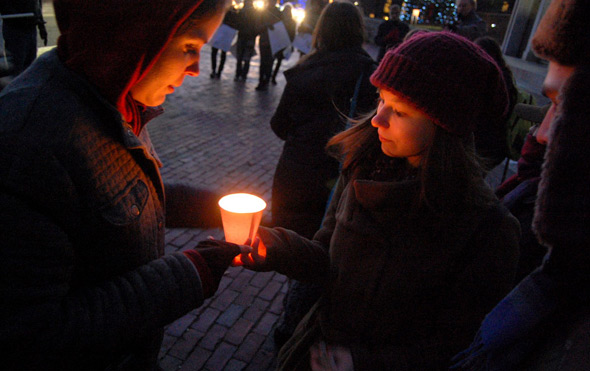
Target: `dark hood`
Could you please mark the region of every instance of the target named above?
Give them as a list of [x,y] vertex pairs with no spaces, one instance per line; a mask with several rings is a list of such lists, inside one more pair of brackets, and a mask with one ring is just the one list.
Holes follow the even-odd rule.
[[200,4],[201,0],[54,0],[55,14],[61,35],[58,40],[58,53],[61,60],[70,69],[84,76],[97,87],[101,94],[114,105],[128,122],[137,121],[137,114],[129,94],[130,88],[138,82],[150,69],[180,25]]

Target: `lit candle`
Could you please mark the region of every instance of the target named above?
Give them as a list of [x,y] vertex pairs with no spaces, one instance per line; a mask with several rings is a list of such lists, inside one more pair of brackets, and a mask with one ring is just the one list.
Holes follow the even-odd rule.
[[[224,196],[219,200],[222,222],[226,241],[238,244],[244,244],[248,240],[253,241],[259,226],[266,203],[260,198],[251,194],[241,193],[237,193]],[[234,260],[234,265],[242,265],[241,256],[237,256]]]

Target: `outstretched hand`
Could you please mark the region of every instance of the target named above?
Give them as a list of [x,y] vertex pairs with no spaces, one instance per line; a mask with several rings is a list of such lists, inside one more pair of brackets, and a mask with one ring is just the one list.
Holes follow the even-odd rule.
[[[242,265],[246,268],[256,271],[269,271],[274,270],[267,263],[267,249],[261,239],[257,236],[254,241],[248,240],[245,245],[241,245],[242,253],[237,258],[240,262],[236,265]],[[236,263],[236,260],[233,261]]]
[[352,355],[350,349],[339,345],[328,345],[323,341],[319,341],[310,348],[310,366],[313,371],[353,371],[354,369]]

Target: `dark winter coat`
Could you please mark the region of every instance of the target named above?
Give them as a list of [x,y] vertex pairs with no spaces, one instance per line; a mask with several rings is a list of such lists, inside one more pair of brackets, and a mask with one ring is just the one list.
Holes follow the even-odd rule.
[[[62,31],[58,50],[47,52],[5,89],[0,96],[0,341],[3,369],[37,370],[151,369],[155,367],[165,325],[200,305],[204,298],[200,279],[194,266],[183,254],[175,253],[164,256],[165,227],[218,225],[213,197],[208,191],[201,194],[182,186],[164,188],[159,171],[160,164],[150,142],[146,128],[135,135],[130,121],[146,123],[149,108],[139,117],[122,107],[130,102],[127,95],[129,86],[155,55],[139,45],[125,53],[117,54],[118,61],[111,60],[110,51],[137,42],[122,35],[119,45],[99,45],[111,30],[96,31],[97,40],[72,30],[79,18],[64,16],[69,10],[84,9],[98,17],[102,15],[93,6],[105,7],[104,2],[72,1],[65,8],[55,1],[57,16]],[[167,19],[152,9],[153,20],[142,19],[143,30],[152,31],[151,45],[160,50],[179,22],[198,5],[192,1],[180,1],[157,11],[168,13]],[[84,61],[83,45],[75,41],[79,36],[103,54],[90,53],[92,60]],[[129,17],[117,5],[110,16]],[[85,17],[83,21],[109,27],[96,19]],[[199,211],[213,219],[199,219]],[[141,5],[149,8],[152,4],[141,0]]]
[[310,237],[318,230],[325,211],[330,189],[338,175],[338,162],[327,155],[324,148],[329,138],[346,128],[344,115],[349,115],[356,84],[362,74],[356,113],[366,113],[376,106],[376,89],[369,83],[369,78],[376,66],[374,61],[362,48],[358,47],[334,52],[323,51],[315,53],[303,62],[285,72],[287,83],[276,111],[271,120],[271,127],[274,133],[285,142],[275,173],[272,194],[272,214],[275,225],[295,230],[303,235]]
[[408,25],[398,19],[394,19],[392,20],[385,21],[379,25],[377,33],[374,39],[375,44],[379,46],[379,52],[377,60],[380,61],[383,57],[388,49],[390,49],[401,43],[410,29]]
[[467,16],[459,16],[457,24],[455,25],[454,32],[455,32],[473,41],[479,37],[487,35],[487,26],[484,20],[479,17],[473,9]]
[[451,356],[468,344],[484,315],[511,288],[517,261],[519,229],[518,222],[497,201],[489,208],[466,207],[444,215],[436,214],[425,209],[412,213],[412,205],[419,191],[418,180],[383,182],[351,178],[346,175],[341,177],[322,227],[311,241],[282,228],[261,228],[260,235],[267,248],[267,264],[278,272],[304,282],[314,281],[326,283],[326,290],[320,302],[318,322],[311,325],[319,326],[322,338],[329,344],[339,344],[351,348],[355,370],[425,370],[446,369]]

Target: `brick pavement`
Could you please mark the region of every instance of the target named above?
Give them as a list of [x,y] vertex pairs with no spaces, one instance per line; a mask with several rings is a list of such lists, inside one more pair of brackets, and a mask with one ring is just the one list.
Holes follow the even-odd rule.
[[[154,144],[163,163],[162,174],[165,181],[183,182],[199,187],[206,187],[223,193],[244,192],[257,194],[270,204],[272,179],[283,143],[272,133],[269,123],[284,88],[284,76],[280,75],[277,86],[270,86],[268,91],[260,92],[255,90],[258,79],[258,58],[253,58],[248,80],[244,82],[234,82],[235,58],[229,54],[220,80],[210,79],[210,49],[205,45],[201,57],[201,76],[194,78],[187,78],[182,87],[168,97],[165,104],[166,112],[148,125]],[[268,370],[274,368],[274,344],[272,340],[272,330],[282,310],[282,299],[287,287],[287,278],[274,272],[256,273],[237,267],[230,267],[224,276],[216,295],[201,306],[167,326],[160,354],[160,366],[165,370]],[[166,254],[191,248],[210,235],[220,239],[224,236],[222,230],[167,229]],[[295,54],[283,67],[289,67],[297,61]],[[262,224],[269,220],[269,212],[265,211]]]
[[[276,86],[270,85],[268,91],[257,92],[259,58],[253,58],[247,82],[234,82],[235,58],[229,54],[220,80],[210,79],[210,49],[206,45],[201,52],[201,76],[194,78],[187,78],[182,87],[168,97],[165,104],[166,112],[148,125],[154,144],[163,163],[162,174],[165,181],[185,182],[198,187],[204,187],[224,193],[245,192],[257,194],[267,202],[268,206],[263,216],[262,224],[268,223],[273,173],[282,148],[282,142],[272,132],[269,124],[286,82],[281,72]],[[282,311],[282,300],[287,288],[287,277],[273,272],[257,273],[238,267],[230,267],[225,274],[216,295],[201,306],[166,327],[165,336],[160,353],[160,366],[165,370],[244,370],[261,371],[274,369],[275,359],[272,331]],[[167,229],[166,254],[191,248],[210,235],[220,239],[224,236],[222,230]],[[294,53],[289,61],[284,62],[281,71],[297,63],[298,53]],[[378,49],[368,44],[368,51],[374,56]]]

